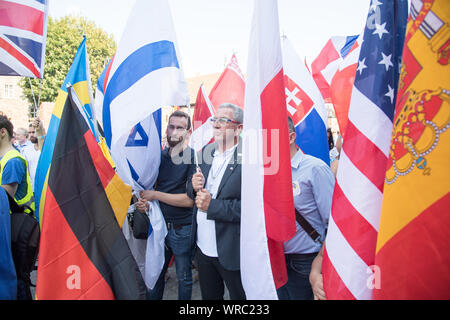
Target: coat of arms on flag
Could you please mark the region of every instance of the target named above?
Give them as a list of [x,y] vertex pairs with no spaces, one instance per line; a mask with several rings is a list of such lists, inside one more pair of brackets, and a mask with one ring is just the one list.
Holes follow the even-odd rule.
[[306,65],[300,60],[288,38],[283,35],[282,40],[283,65],[286,102],[288,114],[292,119],[296,129],[297,136],[296,143],[304,153],[319,158],[329,165],[330,161],[327,137],[327,113],[323,98],[311,74],[308,70]]
[[450,173],[449,169],[450,149],[450,77],[449,51],[450,37],[450,6],[447,0],[424,1],[416,0],[411,2],[411,10],[403,53],[403,63],[399,80],[397,102],[385,181],[379,231],[377,241],[375,264],[380,268],[381,277],[379,289],[374,291],[374,299],[448,299],[450,295],[450,278],[448,267],[450,263],[449,218],[448,209],[450,205]]

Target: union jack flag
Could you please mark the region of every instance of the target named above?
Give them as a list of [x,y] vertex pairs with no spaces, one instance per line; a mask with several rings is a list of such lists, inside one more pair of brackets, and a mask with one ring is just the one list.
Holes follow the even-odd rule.
[[43,78],[44,68],[46,37],[48,4],[48,0],[0,0],[0,75],[21,76],[39,78]]
[[352,94],[343,147],[340,157],[326,242],[322,267],[324,288],[327,299],[371,299],[374,287],[371,281],[375,274],[375,252],[383,194],[384,180],[389,152],[399,73],[399,68],[403,45],[407,18],[407,0],[372,0],[363,39]]

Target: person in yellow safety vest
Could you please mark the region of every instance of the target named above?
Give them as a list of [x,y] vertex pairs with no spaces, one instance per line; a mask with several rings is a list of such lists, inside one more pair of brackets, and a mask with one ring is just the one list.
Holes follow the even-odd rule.
[[0,184],[16,201],[18,205],[29,205],[34,211],[34,200],[32,187],[28,171],[28,165],[26,159],[12,146],[11,139],[13,135],[13,125],[6,116],[0,115]]

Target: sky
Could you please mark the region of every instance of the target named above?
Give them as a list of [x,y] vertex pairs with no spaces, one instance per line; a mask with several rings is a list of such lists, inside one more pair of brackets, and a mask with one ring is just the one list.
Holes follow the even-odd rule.
[[[242,71],[246,74],[248,49],[254,0],[168,0],[171,10],[179,48],[181,52],[181,62],[187,78],[207,74],[222,72],[234,52]],[[305,56],[309,66],[331,36],[347,36],[360,34],[364,27],[370,4],[370,0],[278,0],[280,32],[288,37],[302,60]],[[69,14],[83,16],[94,22],[106,32],[114,36],[115,41],[119,43],[130,12],[135,0],[50,0],[49,15],[54,18],[60,18]]]

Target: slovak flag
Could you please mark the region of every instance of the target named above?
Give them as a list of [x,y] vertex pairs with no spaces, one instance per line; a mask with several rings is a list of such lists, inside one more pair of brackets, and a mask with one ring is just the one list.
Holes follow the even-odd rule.
[[330,161],[327,134],[327,113],[323,99],[318,88],[306,66],[298,57],[290,41],[284,36],[282,41],[283,63],[285,86],[286,104],[289,115],[293,120],[297,135],[296,143],[304,153],[311,155],[320,159],[329,165]]
[[198,92],[193,119],[193,132],[191,136],[190,143],[191,148],[198,151],[211,141],[213,137],[213,129],[211,123],[207,120],[214,115],[220,105],[224,103],[231,103],[243,108],[244,104],[245,86],[245,82],[244,77],[238,65],[235,55],[233,55],[230,61],[211,91],[209,97],[207,96],[203,86],[201,86]]
[[44,73],[44,69],[46,42],[48,11],[48,0],[16,0],[12,1],[0,1],[0,75],[19,76],[42,78]]
[[330,85],[332,79],[336,73],[343,58],[348,54],[352,47],[358,36],[333,36],[328,41],[315,60],[311,63],[312,75],[326,103],[331,101]]
[[240,247],[241,277],[247,299],[278,299],[276,290],[287,282],[287,275],[283,243],[293,237],[296,231],[293,198],[288,127],[283,68],[278,17],[277,0],[254,0],[254,13],[250,38],[247,78],[245,92],[245,103],[242,164],[241,229]]

